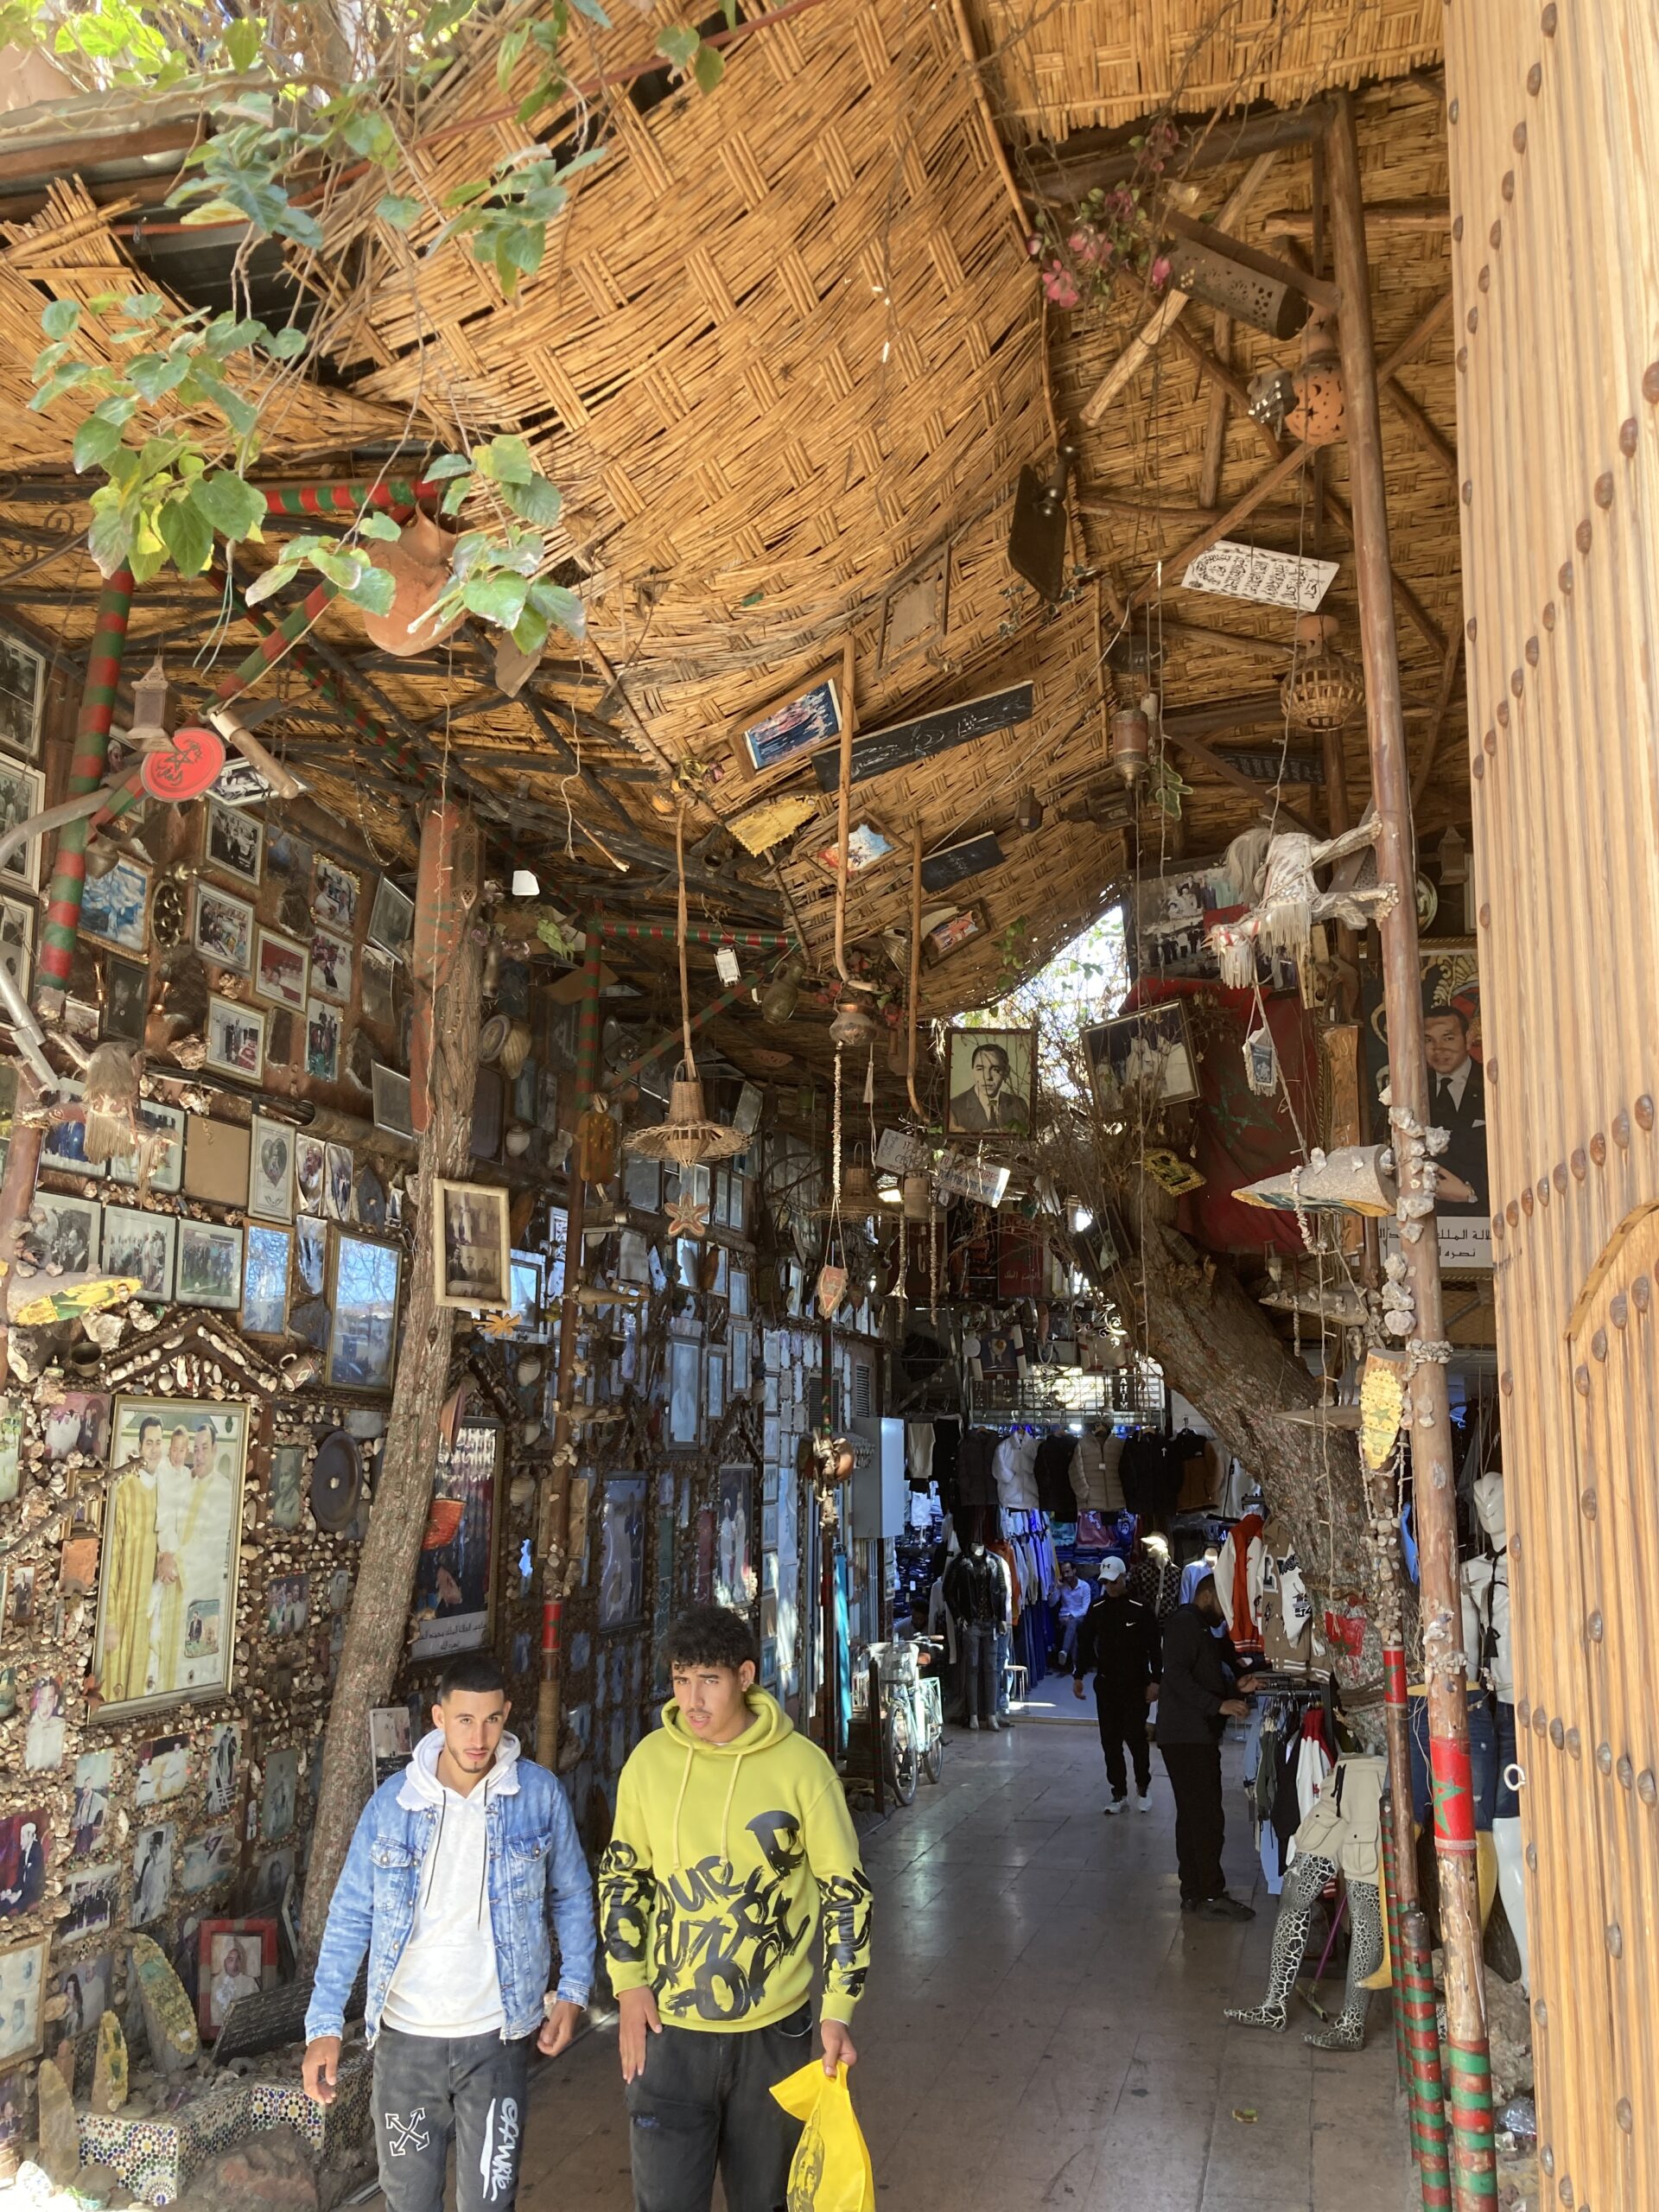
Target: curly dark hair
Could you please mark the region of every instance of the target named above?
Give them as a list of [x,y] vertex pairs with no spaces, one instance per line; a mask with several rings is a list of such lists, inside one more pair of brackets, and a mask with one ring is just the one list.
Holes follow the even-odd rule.
[[713,1604],[689,1607],[675,1619],[665,1639],[664,1654],[669,1669],[695,1667],[722,1667],[736,1671],[746,1662],[758,1669],[759,1655],[753,1634],[747,1618],[726,1607]]

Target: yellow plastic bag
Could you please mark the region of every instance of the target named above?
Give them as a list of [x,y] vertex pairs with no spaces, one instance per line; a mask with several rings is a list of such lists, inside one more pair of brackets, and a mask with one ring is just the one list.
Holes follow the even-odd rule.
[[786,2200],[787,2212],[876,2212],[873,2171],[868,2150],[855,2114],[844,2064],[839,2065],[832,2080],[816,2060],[773,2087],[771,2093],[785,2111],[803,2122],[803,2133],[791,2164]]

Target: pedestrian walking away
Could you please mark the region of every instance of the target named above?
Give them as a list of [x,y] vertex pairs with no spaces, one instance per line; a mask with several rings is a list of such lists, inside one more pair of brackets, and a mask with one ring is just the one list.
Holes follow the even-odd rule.
[[[388,2212],[443,2212],[449,2145],[455,2146],[455,2212],[510,2212],[517,2199],[531,2048],[555,2058],[569,2045],[590,1993],[595,1940],[590,1878],[563,1790],[553,1775],[521,1756],[500,1668],[487,1653],[452,1659],[442,1673],[432,1725],[407,1768],[376,1789],[359,1820],[330,1907],[307,2018],[302,2080],[308,2096],[324,2107],[334,2100],[346,2001],[367,1953],[365,2030],[373,2056],[372,2103],[380,2183]],[[550,1916],[560,1951],[560,1978],[550,1993]]]
[[670,1630],[665,1654],[675,1693],[657,1730],[634,1749],[621,1774],[612,1840],[599,1864],[601,1930],[620,2012],[619,2048],[629,2113],[635,2212],[709,2212],[718,2169],[728,2212],[783,2212],[799,2127],[769,2093],[809,2057],[814,1934],[823,1922],[824,1974],[819,2034],[825,2075],[856,2062],[849,2024],[867,1975],[871,1897],[840,1782],[824,1753],[798,1732],[774,1699],[754,1688],[759,1658],[747,1621],[726,1608],[705,1605],[686,1611]]
[[1176,1843],[1182,1909],[1211,1919],[1253,1919],[1254,1909],[1228,1896],[1220,1862],[1225,1831],[1219,1750],[1226,1719],[1248,1715],[1249,1700],[1236,1692],[1236,1656],[1224,1634],[1217,1635],[1224,1616],[1212,1575],[1197,1583],[1191,1602],[1176,1609],[1164,1627],[1156,1740],[1176,1796]]
[[1093,1671],[1097,1718],[1109,1781],[1109,1801],[1103,1810],[1111,1816],[1124,1811],[1128,1804],[1125,1745],[1133,1768],[1139,1811],[1151,1812],[1151,1775],[1147,1727],[1148,1708],[1160,1694],[1160,1638],[1158,1623],[1151,1610],[1128,1595],[1128,1569],[1122,1559],[1109,1556],[1099,1572],[1099,1596],[1080,1624],[1074,1692],[1078,1700],[1084,1696],[1084,1675]]

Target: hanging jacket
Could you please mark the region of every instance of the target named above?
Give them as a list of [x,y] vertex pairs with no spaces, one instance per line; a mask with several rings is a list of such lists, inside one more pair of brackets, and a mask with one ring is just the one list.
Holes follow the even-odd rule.
[[1085,1434],[1077,1443],[1070,1465],[1070,1481],[1078,1510],[1106,1514],[1120,1510],[1124,1502],[1118,1472],[1123,1446],[1122,1440],[1109,1431]]
[[1039,1508],[1034,1471],[1038,1448],[1036,1437],[1022,1433],[1005,1437],[996,1446],[994,1457],[994,1473],[1001,1507],[1006,1511],[1032,1511]]
[[822,1751],[800,1734],[769,1694],[750,1690],[751,1726],[728,1744],[706,1745],[688,1732],[675,1702],[664,1706],[662,1726],[634,1748],[620,1777],[613,1834],[598,1868],[601,1933],[614,1990],[651,1987],[664,2024],[706,2032],[760,2028],[787,2018],[808,1999],[813,1977],[813,1929],[822,1918],[825,1970],[823,2017],[849,2022],[868,1970],[871,1895],[840,1781]]
[[1070,1470],[1076,1449],[1075,1441],[1069,1433],[1046,1436],[1038,1446],[1034,1471],[1038,1509],[1058,1520],[1068,1521],[1076,1518],[1077,1504],[1071,1484]]

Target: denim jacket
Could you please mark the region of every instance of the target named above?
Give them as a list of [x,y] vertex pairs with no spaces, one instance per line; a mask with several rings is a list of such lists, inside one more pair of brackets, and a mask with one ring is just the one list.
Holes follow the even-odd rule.
[[[537,2031],[543,2020],[550,1963],[549,1912],[558,1936],[561,1962],[556,1999],[585,2005],[592,1984],[595,1942],[591,1880],[567,1800],[555,1776],[531,1761],[518,1759],[487,1802],[488,1899],[504,2019],[504,2038],[518,2039]],[[365,2030],[371,2047],[378,2037],[387,1994],[414,1923],[421,1872],[438,1828],[438,1812],[421,1800],[406,1773],[390,1777],[372,1796],[358,1822],[346,1864],[331,1901],[305,2024],[307,2040],[342,2034],[345,2005],[365,1951],[368,1955]]]

